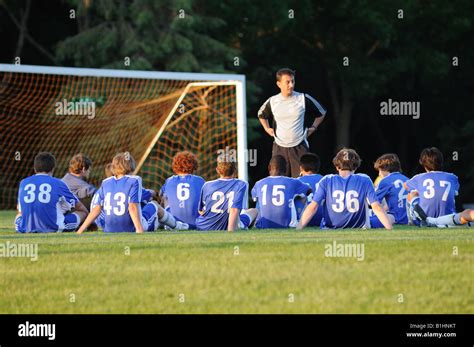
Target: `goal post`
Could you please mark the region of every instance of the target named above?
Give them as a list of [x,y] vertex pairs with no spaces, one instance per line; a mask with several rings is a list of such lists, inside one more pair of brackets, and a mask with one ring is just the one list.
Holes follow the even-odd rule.
[[[247,181],[247,141],[245,85],[245,76],[234,74],[191,73],[75,68],[0,64],[0,133],[4,143],[0,153],[0,169],[2,173],[0,193],[0,208],[14,208],[19,181],[32,174],[33,159],[36,153],[42,151],[52,152],[57,160],[56,177],[62,177],[67,170],[68,162],[72,155],[81,152],[89,156],[93,162],[91,182],[98,186],[103,178],[103,169],[116,152],[129,151],[137,162],[136,173],[142,176],[145,187],[158,190],[165,178],[173,174],[171,168],[172,155],[181,150],[190,150],[198,156],[200,164],[197,173],[207,179],[214,179],[216,161],[219,151],[235,150],[237,157],[238,177]],[[91,106],[87,114],[85,106]]]

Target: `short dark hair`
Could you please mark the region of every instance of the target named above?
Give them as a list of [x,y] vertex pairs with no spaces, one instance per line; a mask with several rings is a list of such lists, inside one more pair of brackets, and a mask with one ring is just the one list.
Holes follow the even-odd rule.
[[437,148],[435,147],[430,147],[432,148],[427,148],[423,149],[420,155],[419,163],[427,170],[430,171],[438,171],[442,170],[443,165],[444,161],[442,152]]
[[279,81],[280,81],[282,76],[285,75],[289,75],[293,77],[295,77],[295,75],[296,71],[289,68],[280,68],[276,73],[276,80]]
[[343,170],[355,171],[360,166],[361,162],[360,156],[358,154],[355,150],[348,148],[342,148],[336,155],[333,159],[333,163],[336,169]]
[[34,161],[34,169],[36,173],[45,172],[52,172],[56,166],[56,160],[55,158],[51,153],[47,152],[40,152],[35,156]]
[[300,158],[300,160],[299,165],[302,170],[315,173],[319,172],[320,166],[320,160],[319,156],[313,153],[304,153]]
[[280,155],[276,155],[271,158],[271,159],[268,166],[268,170],[269,172],[274,171],[277,173],[283,174],[286,173],[287,165],[286,159],[282,156]]
[[399,158],[396,154],[392,153],[388,153],[383,155],[378,158],[374,164],[374,166],[375,170],[379,171],[379,170],[391,172],[401,172],[401,164]]
[[69,171],[72,173],[76,174],[80,174],[81,173],[83,169],[87,170],[92,166],[92,162],[88,157],[81,153],[74,155],[71,159],[69,163]]

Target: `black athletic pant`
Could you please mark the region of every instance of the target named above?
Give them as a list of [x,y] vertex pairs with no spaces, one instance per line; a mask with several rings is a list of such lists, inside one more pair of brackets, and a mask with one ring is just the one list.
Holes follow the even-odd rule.
[[286,176],[293,177],[295,178],[300,176],[299,160],[301,156],[309,151],[308,147],[303,142],[298,145],[294,147],[282,147],[273,142],[272,156],[279,155],[283,156],[287,160],[287,165]]

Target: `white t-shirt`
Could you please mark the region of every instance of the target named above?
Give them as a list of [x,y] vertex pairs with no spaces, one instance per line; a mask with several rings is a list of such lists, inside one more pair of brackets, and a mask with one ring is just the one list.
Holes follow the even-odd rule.
[[258,112],[258,117],[269,120],[275,132],[275,143],[282,147],[293,147],[298,145],[304,141],[307,143],[306,137],[307,129],[305,129],[305,118],[309,116],[320,117],[325,115],[326,111],[320,103],[312,97],[307,94],[296,92],[295,91],[288,97],[283,97],[281,93],[273,96],[266,100]]

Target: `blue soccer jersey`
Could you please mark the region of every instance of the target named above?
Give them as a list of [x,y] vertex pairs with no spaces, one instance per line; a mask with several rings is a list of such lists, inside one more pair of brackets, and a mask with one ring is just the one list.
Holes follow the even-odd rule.
[[67,228],[64,214],[72,209],[79,200],[70,190],[62,180],[52,177],[46,174],[37,174],[22,180],[19,187],[18,200],[18,207],[22,215],[17,230],[20,232],[54,232],[61,231]]
[[196,226],[198,230],[227,230],[229,217],[230,208],[236,208],[240,209],[247,208],[248,202],[248,183],[236,178],[226,179],[222,178],[204,183],[201,192],[199,204],[199,210],[205,212],[196,219]]
[[[152,202],[153,195],[151,190],[142,187],[141,204],[142,207],[146,206],[151,200]],[[102,209],[99,216],[96,218],[95,222],[97,226],[103,229],[104,229],[105,218],[105,214],[104,209]],[[99,202],[98,191],[95,192],[91,202],[90,209],[92,212],[92,210]]]
[[444,215],[455,213],[455,196],[458,195],[459,187],[459,182],[457,176],[450,173],[438,171],[430,171],[432,172],[423,173],[415,176],[406,182],[406,185],[409,191],[414,190],[418,191],[419,195],[419,203],[421,207],[429,217],[438,217]]
[[185,175],[175,175],[167,179],[161,189],[161,193],[166,199],[167,205],[166,209],[178,220],[188,224],[190,229],[196,229],[196,219],[199,215],[198,211],[199,207],[199,201],[202,187],[206,181],[202,177],[189,174]]
[[256,228],[282,228],[295,227],[297,223],[297,216],[294,201],[295,197],[305,197],[310,188],[307,184],[293,178],[282,176],[269,176],[257,182],[252,190],[252,197],[254,201],[258,201],[259,214],[256,223]]
[[[303,176],[297,178],[298,180],[307,184],[311,187],[312,193],[305,199],[295,199],[295,206],[298,220],[300,219],[305,207],[307,203],[311,202],[312,198],[317,187],[318,182],[322,179],[323,176],[319,174],[312,174]],[[308,224],[308,226],[320,226],[322,218],[322,209],[319,209]]]
[[142,200],[142,187],[141,176],[126,175],[118,179],[114,176],[108,178],[103,181],[101,186],[98,191],[92,204],[94,205],[101,205],[103,213],[103,226],[104,232],[135,232],[135,227],[128,211],[129,203],[137,203],[139,210],[139,216],[142,216],[140,203]]
[[323,177],[319,183],[312,200],[318,203],[319,208],[323,208],[323,221],[321,227],[326,228],[355,228],[370,227],[370,223],[367,203],[371,204],[378,201],[373,186],[372,182],[368,176],[364,174],[352,174],[345,178],[339,175],[328,175]]
[[407,192],[402,184],[408,180],[408,178],[399,172],[393,172],[380,180],[376,190],[376,195],[380,203],[384,198],[388,207],[388,213],[393,215],[397,224],[408,224],[406,205]]

